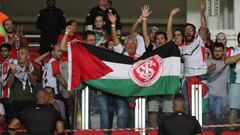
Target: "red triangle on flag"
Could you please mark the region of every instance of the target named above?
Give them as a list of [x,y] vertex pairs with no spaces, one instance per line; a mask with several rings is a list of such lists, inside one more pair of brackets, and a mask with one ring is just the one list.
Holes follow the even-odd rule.
[[90,80],[94,80],[98,79],[111,72],[112,72],[112,69],[109,67],[101,60],[97,57],[90,53],[87,49],[80,45],[71,45],[71,52],[72,60],[69,60],[72,66],[71,69],[72,69],[71,78],[71,90],[77,87],[84,81]]

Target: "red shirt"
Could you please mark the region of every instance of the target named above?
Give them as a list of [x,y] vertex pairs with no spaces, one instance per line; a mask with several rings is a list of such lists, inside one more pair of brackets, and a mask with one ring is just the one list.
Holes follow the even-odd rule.
[[[23,41],[22,37],[18,36],[19,41],[19,45],[17,48],[16,43],[17,45],[16,41],[14,44],[11,44],[12,48],[11,51],[11,55],[9,55],[13,58],[17,58],[17,51],[22,45]],[[13,38],[14,37],[12,37],[8,35],[6,36],[5,34],[4,36],[0,36],[0,44],[7,43]]]
[[[70,42],[75,39],[82,41],[83,39],[81,35],[79,34],[74,34],[73,36],[69,35],[68,34],[67,41],[68,42]],[[68,55],[69,54],[65,53],[63,54],[61,59],[63,60],[61,61],[68,61]],[[58,43],[60,43],[63,38],[64,34],[60,34],[62,35],[59,35],[58,39]]]
[[231,56],[231,54],[232,48],[228,47],[226,47],[225,51],[224,60],[225,62],[226,58],[227,58]]

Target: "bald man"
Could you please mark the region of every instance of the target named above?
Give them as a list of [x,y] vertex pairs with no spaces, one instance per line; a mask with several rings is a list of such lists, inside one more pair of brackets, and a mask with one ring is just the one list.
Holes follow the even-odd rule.
[[175,95],[174,99],[173,100],[173,108],[174,114],[165,117],[159,127],[158,135],[201,135],[202,132],[201,129],[199,122],[197,121],[195,117],[188,115],[184,113],[184,97],[181,95]]
[[48,62],[48,63],[44,65],[43,82],[43,87],[49,86],[50,87],[54,89],[54,93],[57,98],[60,99],[61,97],[61,92],[59,86],[60,83],[65,89],[67,89],[67,85],[66,81],[63,77],[61,73],[60,66],[60,62],[62,54],[63,54],[61,50],[60,51],[60,46],[57,44],[56,46],[55,44],[51,50],[51,58]]
[[24,110],[21,114],[21,115],[16,118],[14,118],[8,126],[8,131],[7,129],[8,134],[13,135],[17,134],[16,133],[16,129],[18,129],[23,124],[24,124],[27,130],[27,134],[32,135],[54,135],[55,130],[57,131],[58,135],[65,135],[64,130],[64,126],[60,113],[56,110],[50,105],[51,103],[50,101],[51,97],[49,93],[44,89],[37,91],[36,98],[36,103],[35,107],[29,108]]

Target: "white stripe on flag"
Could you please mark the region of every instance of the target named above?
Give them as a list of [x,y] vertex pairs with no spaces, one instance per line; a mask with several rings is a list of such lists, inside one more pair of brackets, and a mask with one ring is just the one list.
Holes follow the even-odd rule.
[[[123,64],[111,62],[103,61],[105,64],[111,68],[112,68],[113,72],[109,73],[101,78],[102,79],[130,79],[130,78],[128,73],[132,65],[128,64]],[[180,76],[180,57],[168,57],[163,59],[163,68],[162,72],[160,76]]]

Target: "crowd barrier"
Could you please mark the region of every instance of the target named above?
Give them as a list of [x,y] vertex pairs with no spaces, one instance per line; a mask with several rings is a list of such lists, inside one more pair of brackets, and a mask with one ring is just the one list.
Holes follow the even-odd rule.
[[[146,120],[146,99],[142,97],[137,98],[135,102],[136,103],[135,112],[135,128],[133,129],[128,128],[126,129],[89,129],[89,118],[88,120],[89,114],[89,97],[88,99],[89,93],[89,89],[87,86],[85,89],[80,92],[82,92],[81,96],[82,100],[81,105],[82,118],[81,123],[81,129],[79,130],[66,130],[66,135],[70,133],[76,135],[104,135],[104,132],[111,132],[112,135],[157,135],[157,128],[146,128],[146,124],[145,126]],[[196,116],[202,126],[203,129],[212,129],[209,131],[203,132],[203,135],[214,135],[213,129],[216,128],[240,127],[240,124],[236,124],[228,125],[230,124],[222,125],[202,125],[202,86],[197,84],[198,85],[194,84],[191,91],[192,93],[192,109],[191,109],[193,116]],[[221,134],[224,135],[240,135],[240,132],[231,132],[225,131]],[[5,132],[3,128],[1,129],[0,127],[0,135]],[[26,132],[26,130],[17,130],[20,132]]]

